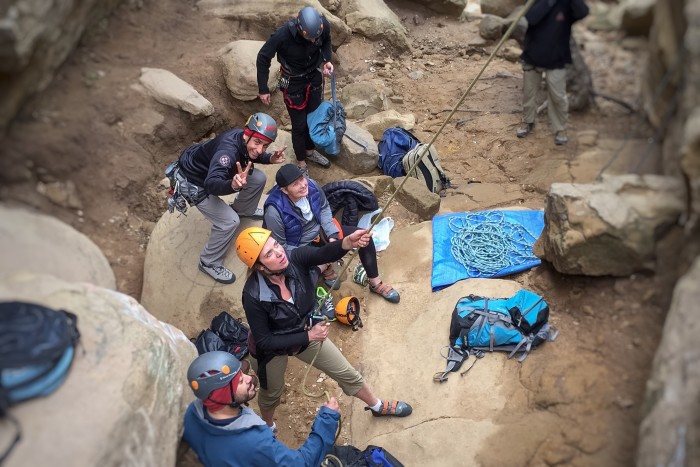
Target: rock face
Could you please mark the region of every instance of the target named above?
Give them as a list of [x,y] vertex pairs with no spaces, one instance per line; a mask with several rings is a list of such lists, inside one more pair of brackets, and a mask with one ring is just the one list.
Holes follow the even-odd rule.
[[[440,196],[428,190],[424,183],[410,176],[396,196],[397,201],[399,202],[411,212],[416,213],[422,221],[430,220],[433,216],[437,214],[440,208]],[[393,178],[394,186],[395,191],[403,181],[405,177]]]
[[467,0],[425,0],[420,2],[423,5],[439,13],[457,17],[461,15],[467,4]]
[[[227,87],[234,98],[245,101],[250,101],[258,98],[258,92],[256,64],[257,55],[264,42],[262,41],[244,40],[240,40],[229,43],[220,52],[220,57],[223,69],[223,73]],[[276,70],[279,69],[279,62],[275,59],[271,66],[268,82],[268,86],[270,90],[274,89],[276,77]]]
[[17,405],[10,410],[22,426],[22,438],[4,465],[11,467],[44,464],[49,458],[53,466],[174,465],[185,409],[194,396],[187,386],[185,377],[188,366],[197,354],[195,348],[180,331],[155,319],[131,297],[89,284],[67,283],[50,276],[21,274],[0,283],[0,299],[28,301],[71,311],[77,315],[81,339],[68,377],[56,391],[46,398],[37,398]]
[[621,28],[629,35],[647,35],[651,27],[653,20],[654,6],[657,0],[626,0],[621,4],[622,12]]
[[383,40],[400,51],[410,50],[410,43],[407,36],[407,31],[396,14],[381,0],[351,0],[342,8],[345,15],[345,21],[352,31],[376,41]]
[[[700,287],[700,257],[675,287],[672,303],[665,322],[662,339],[655,355],[651,377],[647,384],[644,418],[640,427],[637,463],[638,467],[650,467],[660,465],[700,465],[700,338]],[[674,462],[669,464],[671,458]]]
[[390,110],[380,112],[369,116],[362,122],[361,126],[370,132],[375,141],[380,141],[385,130],[394,127],[400,127],[409,130],[413,129],[415,125],[415,116],[412,114],[401,114],[391,108]]
[[337,158],[333,158],[333,163],[350,172],[356,175],[365,174],[372,171],[376,168],[379,154],[377,144],[370,133],[351,121],[346,121],[347,129],[342,141],[340,154]]
[[163,69],[146,68],[142,68],[140,79],[141,83],[155,100],[165,105],[182,110],[196,116],[211,116],[214,112],[214,106],[188,83],[181,79],[171,72]]
[[72,51],[83,33],[88,26],[106,16],[119,4],[119,0],[88,0],[80,2],[69,0],[58,0],[47,2],[32,0],[10,0],[3,3],[1,10],[0,31],[0,134],[4,133],[5,128],[24,102],[32,95],[46,88],[53,78],[56,71]]
[[17,273],[48,274],[69,282],[86,282],[102,287],[112,289],[116,288],[114,273],[103,253],[91,240],[71,227],[54,218],[20,209],[11,208],[0,205],[0,277],[1,281]]
[[341,97],[346,113],[348,119],[362,119],[376,113],[388,110],[389,106],[388,97],[390,91],[382,81],[373,79],[368,81],[360,81],[346,85],[342,88]]
[[524,5],[521,0],[481,0],[481,10],[483,14],[493,15],[504,18],[510,15],[516,7]]
[[638,271],[653,270],[655,241],[664,233],[667,227],[676,222],[683,209],[683,189],[678,181],[670,177],[650,175],[644,176],[625,175],[604,177],[602,183],[589,185],[558,183],[553,184],[547,198],[545,213],[545,230],[535,246],[536,254],[551,263],[560,273],[599,276],[605,275],[625,276]]

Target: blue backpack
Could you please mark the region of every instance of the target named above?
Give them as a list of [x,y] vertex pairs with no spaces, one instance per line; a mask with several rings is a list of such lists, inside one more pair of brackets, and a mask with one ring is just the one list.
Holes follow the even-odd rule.
[[402,162],[403,157],[420,143],[419,139],[409,131],[399,127],[386,129],[378,146],[379,153],[378,166],[382,171],[383,174],[388,175],[394,178],[406,175]]
[[336,97],[335,77],[332,73],[331,78],[332,100],[321,102],[317,109],[307,115],[307,123],[309,130],[309,134],[316,147],[327,155],[336,156],[340,154],[341,142],[346,130],[346,115],[343,104]]

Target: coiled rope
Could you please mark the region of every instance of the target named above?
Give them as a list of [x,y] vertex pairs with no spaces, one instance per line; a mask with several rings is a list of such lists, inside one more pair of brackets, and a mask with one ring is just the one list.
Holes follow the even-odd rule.
[[538,259],[532,252],[532,246],[536,239],[523,225],[507,221],[502,211],[488,211],[477,213],[468,213],[463,216],[454,216],[449,218],[449,227],[453,234],[451,238],[451,253],[455,260],[465,268],[470,277],[477,277],[485,275],[492,276],[507,268],[523,264]]

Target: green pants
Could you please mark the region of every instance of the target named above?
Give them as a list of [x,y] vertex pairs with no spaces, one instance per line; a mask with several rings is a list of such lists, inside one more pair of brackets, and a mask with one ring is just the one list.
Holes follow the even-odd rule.
[[537,107],[536,97],[544,72],[547,93],[548,105],[548,114],[553,131],[556,132],[565,130],[568,117],[568,101],[566,91],[566,72],[564,68],[558,69],[546,69],[538,68],[523,62],[523,119],[525,123],[535,123]]
[[[316,354],[319,347],[321,347],[320,352],[314,363],[314,367],[322,371],[337,382],[345,394],[353,396],[364,386],[364,380],[361,374],[355,369],[350,364],[330,339],[326,339],[321,346],[321,342],[315,341],[310,343],[306,350],[295,356],[309,365]],[[284,377],[288,360],[288,355],[274,357],[266,366],[267,382],[267,389],[260,388],[258,395],[258,404],[261,409],[271,410],[279,404],[284,388]],[[257,372],[258,368],[257,361],[251,357],[252,368]]]

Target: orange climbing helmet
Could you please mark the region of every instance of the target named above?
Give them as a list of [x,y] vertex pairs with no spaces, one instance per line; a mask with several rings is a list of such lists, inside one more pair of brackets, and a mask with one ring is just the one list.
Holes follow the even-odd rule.
[[354,331],[363,326],[360,316],[360,302],[355,296],[350,296],[341,299],[337,304],[335,310],[335,315],[338,322],[351,326]]
[[236,252],[240,259],[248,268],[252,268],[258,259],[264,245],[267,240],[271,235],[271,231],[260,227],[250,227],[243,230],[236,239],[235,246]]

